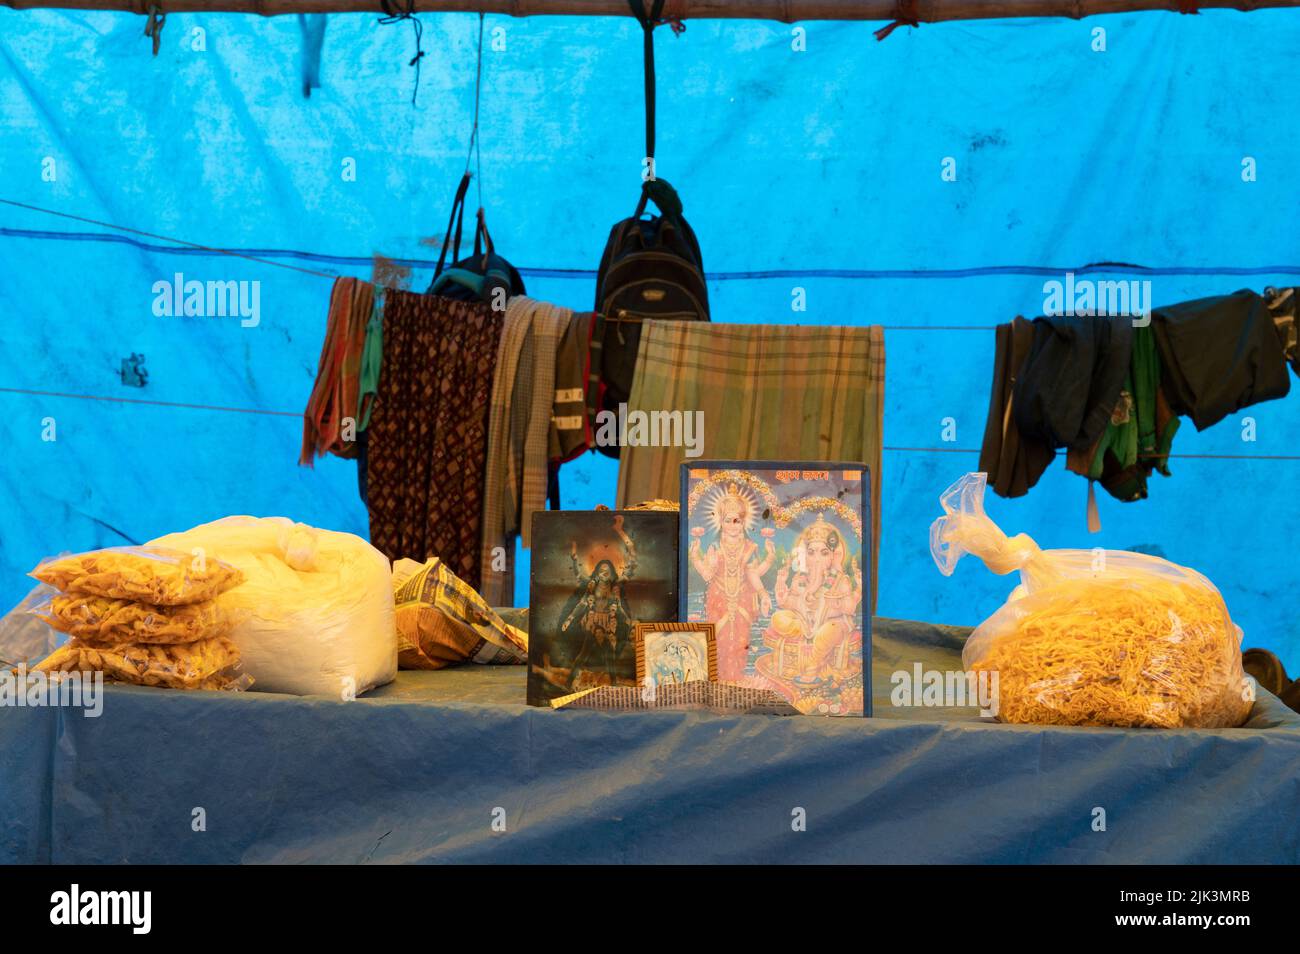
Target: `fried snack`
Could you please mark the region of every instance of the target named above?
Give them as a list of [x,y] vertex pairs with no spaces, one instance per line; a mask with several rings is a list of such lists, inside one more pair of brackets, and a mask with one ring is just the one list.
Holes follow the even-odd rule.
[[143,546],[105,549],[54,559],[41,564],[30,575],[63,591],[136,601],[159,606],[185,605],[209,600],[244,581],[242,573],[235,567],[215,559],[201,559],[187,552],[162,547]]
[[1237,727],[1249,716],[1253,699],[1244,679],[1237,638],[1221,599],[1215,590],[1151,577],[1124,581],[1067,580],[1022,601],[1024,613],[1012,630],[988,639],[967,669],[998,673],[998,719],[1012,723],[1136,727]]
[[135,685],[156,686],[179,689],[212,689],[243,688],[248,680],[238,674],[240,656],[236,645],[225,637],[215,637],[181,645],[145,645],[125,644],[113,647],[92,646],[74,638],[30,670],[47,672],[100,671],[108,679]]
[[1207,578],[1191,569],[1150,554],[1102,550],[1043,550],[1023,532],[1010,538],[983,512],[986,473],[969,473],[939,497],[944,514],[931,525],[931,553],[940,571],[949,576],[964,554],[973,554],[997,574],[1019,572],[1020,582],[1003,605],[970,634],[962,653],[964,668],[975,674],[988,673],[997,717],[1003,722],[1118,727],[1206,728],[1237,727],[1248,718],[1254,702],[1254,682],[1245,678],[1240,651],[1242,631],[1233,623],[1220,593]]
[[79,638],[87,644],[114,646],[129,643],[168,644],[189,643],[201,639],[229,635],[233,625],[231,615],[213,600],[179,606],[159,606],[105,597],[77,594],[63,594],[53,598],[44,612],[38,612],[39,617],[56,629]]

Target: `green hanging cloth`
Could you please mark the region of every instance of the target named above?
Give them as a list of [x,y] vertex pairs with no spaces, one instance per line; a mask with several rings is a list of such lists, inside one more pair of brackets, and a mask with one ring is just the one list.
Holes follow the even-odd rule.
[[383,352],[383,330],[384,286],[375,285],[374,290],[374,301],[367,327],[359,374],[357,421],[358,433],[366,431],[378,390]]

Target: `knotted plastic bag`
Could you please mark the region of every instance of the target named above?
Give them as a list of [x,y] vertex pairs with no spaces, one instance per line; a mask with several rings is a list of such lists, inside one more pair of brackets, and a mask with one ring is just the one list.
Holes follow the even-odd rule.
[[1202,574],[1154,556],[1124,551],[1092,550],[1042,550],[1025,533],[1009,538],[983,511],[986,474],[973,472],[955,483],[939,498],[945,514],[931,526],[931,553],[941,572],[949,576],[964,553],[974,554],[998,575],[1019,570],[1021,581],[1002,607],[973,631],[962,653],[967,671],[997,673],[997,715],[1001,722],[1134,727],[1237,727],[1246,720],[1254,702],[1254,683],[1243,672],[1240,650],[1242,631],[1234,625],[1218,590]]

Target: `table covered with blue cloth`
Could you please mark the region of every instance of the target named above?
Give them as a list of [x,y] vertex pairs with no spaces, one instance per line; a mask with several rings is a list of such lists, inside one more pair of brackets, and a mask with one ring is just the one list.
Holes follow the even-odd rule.
[[1246,726],[1230,730],[1135,730],[1001,725],[982,719],[974,708],[900,708],[890,704],[891,674],[913,668],[957,670],[966,629],[878,618],[874,625],[874,718],[727,716],[695,711],[611,712],[530,708],[524,704],[525,668],[467,666],[435,672],[400,672],[396,681],[353,701],[259,693],[188,692],[108,685],[97,719],[71,708],[0,708],[0,863],[715,862],[762,863],[839,862],[1296,863],[1300,855],[1300,717],[1263,691]]

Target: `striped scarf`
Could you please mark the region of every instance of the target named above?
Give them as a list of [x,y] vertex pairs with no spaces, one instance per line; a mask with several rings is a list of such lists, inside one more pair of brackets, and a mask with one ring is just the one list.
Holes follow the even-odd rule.
[[[572,319],[572,311],[518,295],[508,302],[499,345],[492,391],[483,505],[483,537],[480,561],[480,591],[490,605],[508,605],[514,596],[513,539],[518,532],[526,548],[530,545],[532,513],[546,507],[548,450],[554,401],[557,347]],[[506,550],[504,564],[496,558],[498,549]]]
[[347,276],[334,281],[327,320],[327,331],[318,363],[318,373],[304,413],[304,430],[299,465],[313,466],[314,459],[327,453],[349,459],[357,457],[356,439],[362,357],[366,342],[366,333],[374,302],[374,287],[368,283]]

